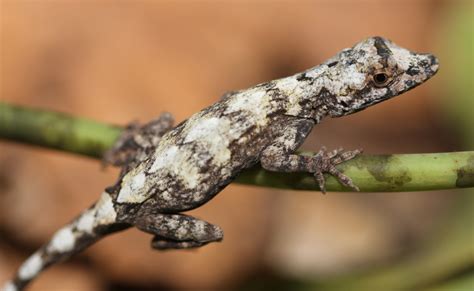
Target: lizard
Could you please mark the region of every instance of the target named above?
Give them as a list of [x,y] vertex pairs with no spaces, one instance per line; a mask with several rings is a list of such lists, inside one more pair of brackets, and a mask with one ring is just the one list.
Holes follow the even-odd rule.
[[13,278],[4,285],[2,291],[13,291],[22,290],[45,269],[78,253],[107,235],[133,226],[152,235],[151,247],[158,250],[194,248],[223,240],[223,232],[220,227],[200,219],[181,213],[202,206],[228,185],[242,171],[259,163],[266,170],[288,172],[307,172],[313,175],[321,190],[325,194],[325,174],[334,175],[342,185],[359,190],[350,178],[339,172],[335,166],[360,154],[361,150],[344,151],[340,149],[328,151],[324,148],[312,156],[300,155],[296,151],[317,123],[326,117],[339,117],[354,113],[403,93],[423,83],[438,71],[438,60],[434,55],[426,53],[416,53],[401,47],[386,38],[376,36],[364,39],[350,48],[344,49],[324,63],[288,77],[262,83],[248,89],[236,91],[226,94],[218,101],[193,115],[178,125],[174,125],[173,117],[166,113],[142,126],[134,124],[128,128],[116,144],[105,156],[105,161],[123,167],[119,178],[114,185],[105,189],[96,203],[54,234],[50,240],[27,259],[20,267]]

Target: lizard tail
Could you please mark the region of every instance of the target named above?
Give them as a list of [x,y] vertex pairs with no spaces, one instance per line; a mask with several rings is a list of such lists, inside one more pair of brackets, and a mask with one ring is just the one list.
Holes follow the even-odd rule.
[[107,192],[103,192],[100,198],[96,203],[54,234],[51,240],[40,248],[25,261],[18,270],[13,279],[5,284],[0,291],[16,291],[23,290],[28,283],[39,275],[44,270],[48,267],[56,263],[64,260],[86,248],[101,238],[106,235],[129,227],[129,225],[116,222],[116,213],[114,209],[111,197]]

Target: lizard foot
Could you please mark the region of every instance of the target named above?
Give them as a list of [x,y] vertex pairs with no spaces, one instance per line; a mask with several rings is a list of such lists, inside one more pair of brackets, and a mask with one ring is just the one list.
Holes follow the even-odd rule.
[[320,187],[322,193],[326,194],[324,173],[328,173],[332,175],[342,184],[347,187],[349,187],[356,191],[360,191],[358,187],[353,183],[352,179],[345,175],[340,172],[335,166],[341,163],[352,159],[363,152],[360,148],[352,151],[345,151],[341,148],[336,149],[332,151],[327,151],[325,147],[322,147],[320,151],[315,155],[313,156],[311,168],[316,180]]

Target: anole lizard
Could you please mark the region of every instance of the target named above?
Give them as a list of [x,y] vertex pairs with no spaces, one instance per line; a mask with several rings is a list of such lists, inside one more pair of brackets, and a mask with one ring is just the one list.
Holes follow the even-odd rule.
[[301,145],[314,126],[325,117],[339,117],[353,113],[396,96],[421,84],[435,74],[438,68],[438,61],[433,55],[415,53],[400,47],[381,37],[373,37],[361,41],[351,48],[345,49],[332,58],[320,65],[288,77],[259,84],[251,88],[227,93],[216,103],[196,113],[175,127],[171,115],[165,114],[143,126],[131,126],[106,156],[106,160],[122,167],[121,175],[115,185],[106,189],[96,203],[54,234],[51,240],[39,249],[22,264],[13,280],[6,283],[2,290],[7,291],[21,290],[44,269],[81,251],[108,234],[131,227],[135,227],[154,236],[150,245],[156,249],[175,249],[199,247],[211,242],[222,241],[224,231],[208,222],[180,213],[198,207],[210,200],[235,178],[243,170],[259,163],[267,170],[288,172],[301,171],[313,174],[323,192],[325,181],[323,173],[334,175],[343,185],[359,190],[352,180],[338,171],[334,166],[358,155],[361,150],[347,151],[337,150],[329,152],[323,149],[313,156],[295,155],[295,150]]

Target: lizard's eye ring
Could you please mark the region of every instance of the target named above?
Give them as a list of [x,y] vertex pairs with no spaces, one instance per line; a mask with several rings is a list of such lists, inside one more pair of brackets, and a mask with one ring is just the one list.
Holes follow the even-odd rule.
[[388,74],[387,74],[383,72],[378,72],[380,73],[376,73],[373,77],[373,79],[375,86],[380,87],[382,87],[386,85],[390,82],[390,78],[389,78]]

